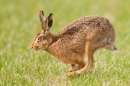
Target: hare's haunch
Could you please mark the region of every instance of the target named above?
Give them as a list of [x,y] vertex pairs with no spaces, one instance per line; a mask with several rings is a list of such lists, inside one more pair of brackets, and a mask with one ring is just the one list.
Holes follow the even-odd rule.
[[[65,63],[70,64],[71,64],[71,67],[67,75],[70,76],[74,74],[81,74],[87,69],[93,69],[94,65],[94,60],[93,55],[96,50],[103,48],[113,51],[117,50],[115,46],[114,45],[115,37],[115,33],[113,25],[110,23],[108,19],[103,17],[97,16],[89,16],[83,17],[73,22],[68,25],[60,32],[56,35],[55,35],[49,31],[52,26],[53,21],[52,17],[52,13],[46,18],[45,19],[43,11],[40,11],[39,17],[40,19],[42,30],[42,31],[37,34],[34,38],[33,42],[32,43],[32,48],[35,50],[44,50],[48,52],[54,56],[59,60]],[[85,53],[87,57],[87,61],[85,63],[83,57]]]

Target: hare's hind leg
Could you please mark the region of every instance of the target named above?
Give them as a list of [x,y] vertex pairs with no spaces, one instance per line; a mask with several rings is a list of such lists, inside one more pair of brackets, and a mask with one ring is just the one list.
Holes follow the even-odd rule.
[[[94,63],[95,61],[93,55],[96,50],[92,45],[94,44],[90,42],[88,42],[86,46],[86,53],[87,57],[86,66],[87,67],[86,70],[88,67],[88,71],[92,71],[94,67]],[[84,69],[84,71],[85,71],[85,70]]]
[[92,46],[93,43],[88,41],[86,45],[86,49],[84,50],[86,50],[86,54],[87,58],[86,65],[81,69],[77,71],[76,70],[77,74],[82,74],[84,72],[88,69],[88,70],[92,70],[94,66],[94,60],[93,55],[95,51]]

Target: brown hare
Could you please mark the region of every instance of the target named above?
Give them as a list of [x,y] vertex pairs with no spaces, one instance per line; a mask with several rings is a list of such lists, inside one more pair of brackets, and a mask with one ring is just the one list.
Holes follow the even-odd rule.
[[[48,52],[54,56],[60,61],[71,65],[71,67],[68,72],[67,75],[70,76],[76,74],[81,74],[87,69],[93,69],[94,65],[94,59],[93,55],[97,49],[104,48],[113,51],[117,50],[115,46],[113,45],[115,40],[115,31],[113,26],[109,21],[108,19],[103,17],[97,16],[87,16],[79,19],[73,22],[68,25],[60,32],[56,35],[55,35],[49,31],[52,26],[53,21],[52,16],[52,12],[46,19],[44,16],[43,10],[42,12],[41,10],[39,16],[40,20],[42,29],[42,31],[37,34],[34,39],[32,43],[32,49],[37,50],[44,50]],[[85,62],[83,57],[86,53],[87,58],[86,62]]]

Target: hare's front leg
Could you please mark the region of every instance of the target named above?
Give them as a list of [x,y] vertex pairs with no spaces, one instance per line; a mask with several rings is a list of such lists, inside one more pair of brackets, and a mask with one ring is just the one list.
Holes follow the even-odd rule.
[[81,68],[79,66],[75,64],[71,64],[71,66],[68,70],[68,72],[71,72],[79,70]]
[[95,51],[92,47],[92,43],[91,42],[87,42],[86,47],[86,49],[87,61],[85,65],[85,67],[84,65],[81,69],[74,72],[71,72],[67,75],[70,76],[71,76],[75,74],[79,75],[83,73],[85,71],[87,71],[85,70],[89,68],[92,69],[93,68],[94,60],[93,55]]
[[77,65],[75,64],[71,64],[72,67],[70,68],[67,74],[67,76],[71,76],[75,74],[75,71],[77,71],[84,67],[85,65],[85,63],[83,59],[79,59],[81,60],[77,60]]
[[90,62],[90,64],[88,68],[88,71],[91,71],[89,72],[93,71],[94,65],[94,61],[95,63],[94,57],[92,55]]

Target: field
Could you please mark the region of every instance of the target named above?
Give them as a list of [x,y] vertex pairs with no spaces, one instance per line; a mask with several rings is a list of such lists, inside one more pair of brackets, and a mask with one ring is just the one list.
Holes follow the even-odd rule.
[[[130,1],[128,0],[82,0],[78,1],[74,0],[21,0],[0,0],[0,86],[130,86],[130,42]],[[116,39],[115,44],[119,52],[113,52],[103,49],[98,51],[94,54],[95,62],[95,67],[92,73],[86,72],[82,75],[78,77],[77,76],[69,77],[66,76],[67,71],[70,66],[66,64],[60,62],[51,55],[43,51],[35,51],[30,48],[33,37],[35,36],[37,32],[41,31],[41,29],[38,15],[40,10],[44,10],[45,16],[52,12],[54,16],[53,17],[54,22],[51,31],[56,34],[60,31],[67,25],[71,22],[79,18],[88,15],[98,15],[103,16],[109,19],[115,28],[116,34]]]

